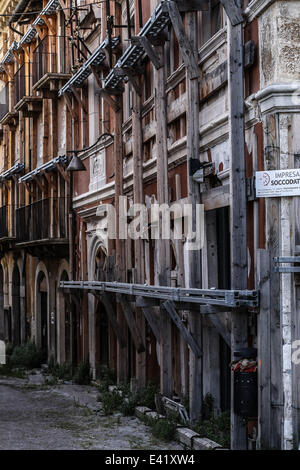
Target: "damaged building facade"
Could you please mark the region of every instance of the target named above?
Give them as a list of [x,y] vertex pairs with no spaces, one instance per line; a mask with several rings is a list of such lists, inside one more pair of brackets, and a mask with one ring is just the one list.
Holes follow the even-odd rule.
[[[102,366],[115,370],[119,381],[134,381],[139,388],[154,380],[160,384],[161,395],[183,402],[188,398],[191,422],[201,417],[202,401],[211,393],[215,414],[231,409],[231,448],[244,449],[256,442],[256,448],[290,449],[299,445],[299,367],[295,353],[300,336],[299,274],[297,270],[300,236],[298,196],[257,197],[255,172],[300,168],[300,53],[300,9],[297,0],[244,0],[197,0],[185,1],[127,0],[100,2],[61,0],[27,0],[8,2],[0,1],[0,87],[0,339],[17,346],[31,339],[43,350],[46,362],[52,355],[58,363],[89,361],[96,379]],[[169,238],[161,238],[161,217],[152,213],[155,204],[182,207],[190,204],[192,225],[195,229],[197,204],[203,208],[202,245],[188,250],[189,241],[185,233],[175,237],[176,215],[172,215]],[[252,347],[251,358],[257,359],[257,411],[248,416],[238,412],[238,393],[229,364]],[[152,221],[138,238],[121,236],[122,221],[118,216],[125,208],[127,224],[134,221],[139,204]],[[117,213],[115,237],[107,237],[109,210]],[[150,236],[155,225],[158,237]]]

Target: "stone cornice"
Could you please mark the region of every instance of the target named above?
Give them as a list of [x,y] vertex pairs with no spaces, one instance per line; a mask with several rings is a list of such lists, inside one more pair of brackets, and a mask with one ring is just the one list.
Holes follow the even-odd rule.
[[300,113],[300,81],[296,81],[298,82],[272,84],[266,87],[255,94],[255,99],[259,105],[261,114],[263,115],[277,112],[282,113]]
[[272,4],[277,0],[252,0],[247,7],[244,12],[245,17],[247,17],[247,20],[250,22],[255,18],[259,16]]

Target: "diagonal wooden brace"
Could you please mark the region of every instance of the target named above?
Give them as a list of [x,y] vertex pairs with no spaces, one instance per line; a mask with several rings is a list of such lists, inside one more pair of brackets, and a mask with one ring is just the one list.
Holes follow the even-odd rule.
[[191,44],[186,34],[184,26],[180,12],[177,5],[175,1],[167,1],[166,5],[175,33],[177,37],[183,59],[191,79],[197,79],[199,76],[199,70],[197,62],[197,58],[194,52]]
[[144,36],[135,36],[137,37],[132,37],[131,40],[132,44],[135,45],[137,44],[142,46],[145,52],[148,56],[150,60],[153,64],[154,66],[157,70],[164,66],[152,45],[148,39]]
[[184,338],[189,345],[196,357],[200,358],[202,355],[201,351],[197,343],[194,338],[182,322],[176,310],[174,303],[168,300],[162,304],[162,307],[166,310]]
[[116,299],[117,297],[117,302],[119,302],[121,306],[128,325],[130,331],[132,336],[133,341],[135,345],[138,354],[139,353],[145,352],[146,349],[139,331],[137,327],[135,319],[132,311],[127,300],[126,299],[123,295],[118,295],[117,293]]
[[90,292],[104,305],[106,313],[114,331],[119,341],[121,348],[124,348],[126,344],[124,339],[124,335],[122,331],[121,327],[117,320],[116,314],[113,308],[111,301],[109,297],[106,293],[101,294],[97,292],[93,291]]

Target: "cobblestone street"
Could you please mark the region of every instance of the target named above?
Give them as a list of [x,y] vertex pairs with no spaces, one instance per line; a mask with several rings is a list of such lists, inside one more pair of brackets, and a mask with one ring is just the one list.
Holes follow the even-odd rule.
[[42,378],[39,374],[26,379],[8,378],[0,377],[0,450],[7,450],[128,450],[167,450],[182,449],[181,445],[175,442],[165,443],[154,438],[149,428],[138,419],[134,417],[125,417],[120,414],[101,416],[101,405],[97,400],[97,391],[95,387],[89,386],[81,386],[69,384],[50,386],[42,383]]

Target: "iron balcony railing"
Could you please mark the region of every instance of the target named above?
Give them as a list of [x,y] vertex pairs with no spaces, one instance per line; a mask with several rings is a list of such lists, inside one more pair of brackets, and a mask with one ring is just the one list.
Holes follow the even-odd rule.
[[0,208],[0,239],[7,238],[14,238],[15,230],[15,206],[13,205],[5,205],[1,207]]
[[[54,36],[47,36],[42,40],[41,40],[35,49],[33,53],[32,74],[32,87],[43,77],[48,73],[68,73],[68,65],[66,61],[67,60],[65,55],[61,55],[60,62],[57,52],[57,45],[59,50],[65,50],[65,40],[66,38],[62,36],[58,37]],[[51,43],[51,52],[50,49],[50,41]]]
[[45,240],[49,240],[66,239],[68,236],[67,201],[65,197],[58,197],[56,198],[46,198],[20,208],[16,209],[16,238],[18,243],[31,242]]
[[30,85],[29,82],[29,76],[30,64],[26,64],[24,63],[17,71],[14,76],[14,83],[15,101],[14,105],[16,105],[25,95],[26,97],[26,79],[28,79],[28,86]]
[[0,120],[2,120],[5,115],[9,112],[9,84],[8,82],[0,92]]

